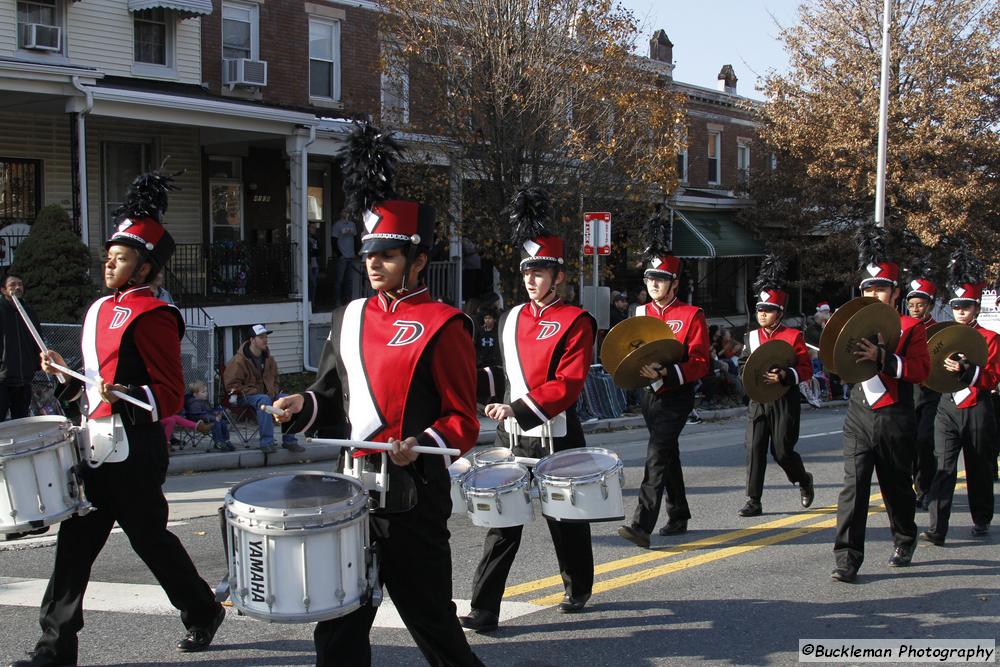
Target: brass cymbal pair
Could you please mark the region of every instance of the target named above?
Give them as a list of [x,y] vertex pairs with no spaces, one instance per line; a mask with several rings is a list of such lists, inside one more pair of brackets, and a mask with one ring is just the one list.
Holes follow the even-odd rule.
[[635,389],[649,385],[651,381],[639,373],[644,365],[658,363],[668,367],[683,359],[685,348],[665,322],[651,316],[639,316],[626,319],[613,327],[603,341],[600,352],[603,366],[612,377],[615,384],[624,389]]
[[930,389],[942,393],[951,393],[963,389],[966,385],[960,381],[957,373],[947,371],[944,366],[944,360],[957,354],[963,354],[969,362],[979,366],[986,365],[988,350],[985,338],[971,326],[964,326],[952,321],[935,323],[928,328],[928,350],[930,358],[930,374],[923,384]]
[[781,340],[770,340],[757,347],[746,360],[741,376],[744,389],[750,399],[758,403],[770,403],[782,397],[792,387],[780,384],[767,384],[764,380],[764,375],[774,368],[787,368],[793,366],[795,359],[794,349],[788,342]]
[[877,375],[878,371],[876,362],[867,360],[858,362],[855,356],[861,339],[867,339],[874,343],[880,333],[887,351],[892,352],[896,349],[901,333],[901,320],[898,311],[874,298],[861,296],[848,302],[836,310],[824,329],[820,341],[819,357],[827,370],[839,376],[843,382],[852,384],[865,381]]

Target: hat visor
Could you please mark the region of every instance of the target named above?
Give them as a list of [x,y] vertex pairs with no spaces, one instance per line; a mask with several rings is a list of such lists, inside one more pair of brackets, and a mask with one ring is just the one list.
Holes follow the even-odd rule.
[[671,272],[653,269],[648,269],[643,273],[644,278],[650,277],[660,279],[676,279],[677,275]]
[[858,289],[865,289],[869,287],[882,286],[895,287],[896,285],[893,281],[883,278],[871,278],[861,281]]
[[912,291],[906,295],[906,300],[914,298],[919,298],[924,299],[928,301],[933,301],[933,298],[928,294],[924,292],[920,291]]
[[410,241],[405,241],[396,239],[380,238],[372,238],[362,242],[361,251],[362,254],[369,254],[391,249],[396,248],[402,248],[410,245]]
[[949,306],[953,308],[966,307],[972,305],[979,305],[981,302],[975,299],[963,298],[954,298],[949,301]]
[[782,311],[784,308],[775,304],[768,303],[760,302],[756,304],[756,310],[759,312],[775,312]]
[[563,269],[563,265],[555,261],[544,259],[527,258],[521,260],[519,267],[521,271],[534,268],[556,268],[561,270]]
[[106,250],[115,245],[127,246],[144,252],[147,252],[146,244],[134,238],[123,236],[116,238],[109,238],[105,243],[105,248]]

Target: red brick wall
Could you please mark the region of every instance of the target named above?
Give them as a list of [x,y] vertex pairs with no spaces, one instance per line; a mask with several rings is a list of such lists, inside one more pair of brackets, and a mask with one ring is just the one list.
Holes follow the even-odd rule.
[[[717,188],[725,190],[732,190],[737,188],[737,148],[739,139],[747,139],[751,141],[751,179],[754,172],[764,167],[763,156],[757,155],[759,149],[753,142],[756,138],[756,132],[753,127],[717,118],[707,118],[700,116],[688,116],[688,186],[698,188]],[[720,184],[710,186],[708,182],[708,128],[709,124],[722,126],[720,145]],[[747,118],[745,113],[720,107],[708,107],[695,102],[689,102],[688,108],[692,110],[704,111],[723,118]]]

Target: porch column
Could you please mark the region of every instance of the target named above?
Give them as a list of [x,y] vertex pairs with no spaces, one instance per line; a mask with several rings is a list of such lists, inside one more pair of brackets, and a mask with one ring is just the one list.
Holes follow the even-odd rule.
[[450,161],[448,174],[449,182],[449,211],[451,218],[449,225],[449,260],[455,263],[455,306],[459,308],[463,306],[464,296],[462,292],[462,268],[461,264],[462,250],[462,235],[458,225],[462,220],[462,170],[453,156]]
[[87,101],[81,98],[74,97],[67,100],[66,109],[69,117],[71,136],[70,155],[71,159],[72,181],[73,225],[78,227],[83,244],[89,246],[89,223],[86,136],[86,114],[89,110]]
[[291,292],[290,296],[302,296],[308,294],[307,253],[308,255],[307,189],[308,181],[307,174],[308,152],[307,147],[309,140],[308,132],[300,131],[286,138],[286,152],[289,158],[290,216],[290,229],[289,240],[297,246],[291,257],[292,269]]

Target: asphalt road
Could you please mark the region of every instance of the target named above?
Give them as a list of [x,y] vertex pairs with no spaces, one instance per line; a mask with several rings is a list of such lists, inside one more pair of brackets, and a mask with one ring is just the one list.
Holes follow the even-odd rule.
[[[964,486],[957,492],[951,532],[946,547],[920,546],[910,569],[889,569],[884,563],[892,551],[887,519],[876,495],[869,521],[866,562],[856,585],[831,583],[833,514],[842,478],[840,435],[844,408],[805,411],[799,450],[816,480],[816,502],[808,511],[800,508],[798,492],[773,462],[769,465],[761,518],[741,519],[735,514],[744,501],[743,419],[686,427],[682,440],[682,458],[693,517],[687,534],[671,538],[654,537],[653,549],[640,550],[616,536],[617,523],[593,524],[593,540],[597,570],[595,593],[585,613],[565,616],[555,610],[562,588],[547,531],[541,519],[528,526],[508,586],[501,630],[489,635],[468,634],[475,651],[486,664],[530,667],[592,665],[768,665],[797,664],[799,638],[996,639],[1000,602],[997,538],[972,539]],[[172,646],[184,632],[179,620],[122,533],[115,533],[95,565],[85,626],[80,638],[80,665],[157,665],[191,663],[218,665],[313,665],[312,626],[270,624],[239,616],[232,610],[208,653],[177,655]],[[38,632],[36,608],[53,560],[52,537],[0,544],[0,605],[3,621],[0,656],[4,664],[32,647]],[[226,490],[247,475],[245,470],[177,476],[167,480],[174,527],[206,579],[214,583],[226,569],[214,512]],[[376,666],[421,665],[425,662],[387,603],[382,607],[371,635]],[[451,518],[455,597],[460,611],[468,608],[471,575],[480,556],[483,532],[462,515]],[[588,444],[615,449],[627,464],[626,513],[633,511],[644,458],[646,432],[637,430],[590,436]],[[926,529],[926,514],[919,514],[918,527]]]

